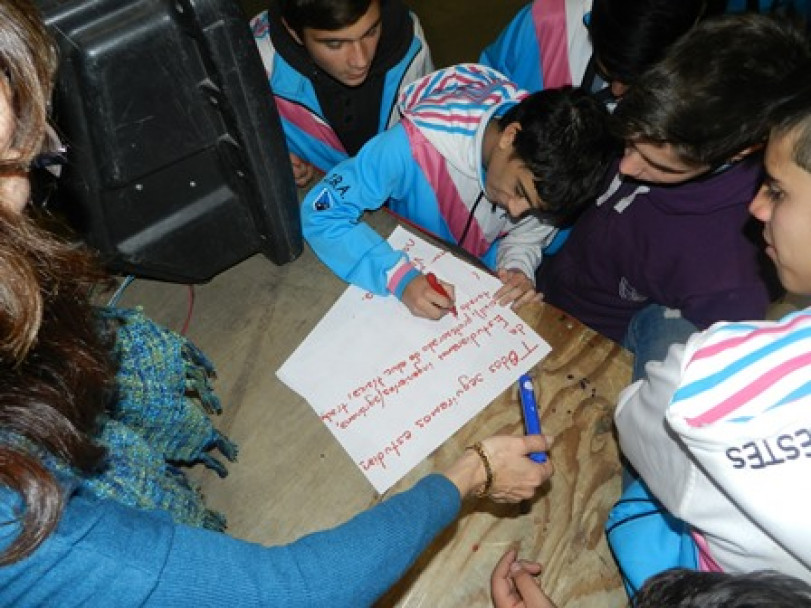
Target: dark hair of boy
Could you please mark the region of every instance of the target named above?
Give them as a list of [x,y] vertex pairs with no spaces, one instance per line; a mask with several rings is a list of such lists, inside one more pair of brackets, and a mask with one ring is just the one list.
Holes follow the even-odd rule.
[[[793,139],[792,161],[807,172],[811,172],[811,83],[803,80],[803,84],[800,88],[792,87],[792,92],[775,105],[772,111],[772,136],[778,138],[791,135]],[[798,70],[798,78],[811,72],[811,63]]]
[[647,71],[617,106],[614,117],[618,135],[624,139],[672,145],[684,164],[721,166],[749,148],[763,143],[769,131],[769,108],[786,79],[794,76],[798,67],[806,63],[810,57],[808,44],[800,28],[790,21],[757,14],[740,14],[715,17],[702,21],[670,47],[664,59]]
[[671,569],[649,578],[634,598],[634,608],[811,608],[811,586],[797,578],[774,571],[757,571],[749,573],[735,574],[720,572],[706,572],[683,569]]
[[304,28],[333,31],[351,26],[367,12],[373,1],[383,2],[386,0],[278,0],[282,17],[288,26],[301,36]]
[[536,92],[508,110],[499,120],[501,128],[516,121],[521,126],[513,142],[515,154],[523,161],[534,176],[536,190],[545,207],[541,215],[549,221],[559,224],[570,222],[596,195],[602,184],[608,167],[621,150],[620,141],[611,134],[608,113],[604,106],[582,89],[566,87]]
[[706,6],[705,0],[594,0],[588,28],[595,59],[605,78],[631,86],[635,84],[640,75],[662,57],[669,46],[693,27],[703,14]]

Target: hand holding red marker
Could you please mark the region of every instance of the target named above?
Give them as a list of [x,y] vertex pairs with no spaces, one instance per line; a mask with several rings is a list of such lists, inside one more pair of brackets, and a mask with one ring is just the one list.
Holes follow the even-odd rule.
[[[445,297],[450,299],[450,296],[443,286],[441,284],[434,273],[430,272],[426,275],[428,282],[432,289],[441,295]],[[455,305],[452,305],[450,309],[451,313],[456,317],[458,316],[457,310]]]

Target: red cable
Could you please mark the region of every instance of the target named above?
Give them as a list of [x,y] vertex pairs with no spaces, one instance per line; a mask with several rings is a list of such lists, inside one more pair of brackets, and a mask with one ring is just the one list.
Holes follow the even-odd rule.
[[194,285],[188,285],[189,293],[188,307],[187,314],[184,324],[179,334],[185,336],[190,324],[194,307],[195,296]]

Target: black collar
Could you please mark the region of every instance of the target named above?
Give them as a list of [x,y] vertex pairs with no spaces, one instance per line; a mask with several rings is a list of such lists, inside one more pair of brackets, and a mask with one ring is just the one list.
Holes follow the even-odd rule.
[[[407,51],[413,38],[413,27],[409,10],[400,0],[380,0],[382,33],[375,57],[371,66],[370,75],[383,74],[393,66],[397,64]],[[335,87],[349,88],[331,78],[314,63],[305,49],[290,34],[282,22],[280,8],[277,0],[271,0],[268,9],[269,33],[275,51],[296,70],[311,80],[315,79],[332,83]]]

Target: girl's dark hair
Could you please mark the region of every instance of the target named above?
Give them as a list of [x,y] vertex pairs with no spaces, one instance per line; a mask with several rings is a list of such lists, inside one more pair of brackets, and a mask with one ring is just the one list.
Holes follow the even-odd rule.
[[634,598],[633,606],[640,608],[811,608],[811,586],[797,578],[773,571],[757,571],[749,573],[735,574],[720,572],[704,572],[685,569],[670,569],[649,578]]
[[696,166],[704,165],[715,166],[725,163],[747,148],[765,142],[770,126],[769,110],[787,87],[800,86],[801,80],[795,80],[811,56],[807,39],[794,22],[758,14],[741,14],[716,17],[703,20],[669,49],[664,59],[648,70],[620,101],[614,114],[618,135],[624,139],[660,144],[669,143],[684,163]]
[[338,30],[352,25],[366,13],[374,0],[278,0],[281,15],[288,26],[301,36],[304,28],[309,28],[323,30]]
[[9,165],[26,165],[38,153],[43,142],[54,73],[57,65],[56,48],[40,18],[37,8],[28,0],[3,0],[0,4],[0,78],[6,78],[3,88],[8,90],[15,124],[10,147],[17,151],[20,156],[10,161],[0,160],[0,170]]
[[[85,250],[62,241],[38,227],[26,216],[9,211],[0,205],[0,321],[0,430],[24,437],[79,471],[90,472],[100,464],[105,451],[92,440],[112,390],[114,369],[107,340],[100,332],[89,301],[90,288],[105,277]],[[33,551],[55,529],[66,499],[53,476],[35,456],[10,444],[0,444],[0,483],[18,492],[24,503],[24,512],[21,517],[22,532],[0,556],[0,566],[19,560]]]
[[608,77],[627,85],[633,85],[643,72],[663,57],[668,47],[694,26],[705,10],[705,0],[594,0],[589,21],[589,31],[595,58]]

